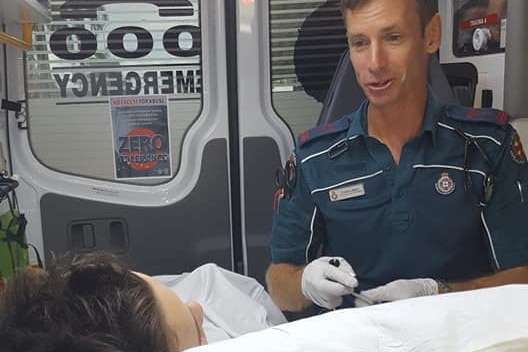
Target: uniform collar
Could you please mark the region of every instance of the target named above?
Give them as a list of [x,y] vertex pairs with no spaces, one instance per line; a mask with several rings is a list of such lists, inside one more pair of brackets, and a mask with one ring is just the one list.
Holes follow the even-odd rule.
[[[440,113],[442,110],[442,106],[428,85],[428,93],[424,117],[421,134],[430,133],[434,144],[436,139],[437,123]],[[367,122],[368,100],[365,99],[357,110],[349,116],[350,122],[350,127],[347,136],[350,137],[358,135],[366,136],[368,135],[367,128]]]
[[430,86],[428,86],[428,95],[424,117],[424,120],[422,126],[422,130],[421,134],[427,133],[431,135],[433,145],[436,143],[438,127],[437,123],[441,114],[443,105],[439,102],[435,95]]
[[365,99],[357,110],[349,116],[350,122],[350,127],[348,132],[347,137],[351,137],[359,135],[366,136],[368,135],[366,127],[367,127],[367,119],[368,101],[369,100]]

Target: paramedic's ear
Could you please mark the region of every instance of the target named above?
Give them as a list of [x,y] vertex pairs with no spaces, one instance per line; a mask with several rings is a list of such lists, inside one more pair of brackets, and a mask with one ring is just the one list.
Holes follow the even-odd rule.
[[429,21],[426,26],[424,30],[424,40],[425,50],[428,54],[432,54],[438,51],[441,41],[441,20],[440,16],[437,12]]

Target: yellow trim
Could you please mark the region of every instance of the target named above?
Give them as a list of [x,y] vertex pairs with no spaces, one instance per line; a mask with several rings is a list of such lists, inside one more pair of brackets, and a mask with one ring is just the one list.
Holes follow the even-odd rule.
[[16,37],[8,34],[6,32],[0,31],[0,42],[4,42],[4,43],[12,45],[18,48],[23,50],[27,50],[31,48],[32,44],[32,22],[22,22],[22,40]]

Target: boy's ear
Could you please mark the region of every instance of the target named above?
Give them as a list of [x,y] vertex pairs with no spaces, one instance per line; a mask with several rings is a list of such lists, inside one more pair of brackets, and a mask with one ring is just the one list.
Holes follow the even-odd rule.
[[441,17],[437,12],[429,21],[426,26],[424,30],[424,37],[425,51],[429,54],[435,53],[439,49],[441,41]]

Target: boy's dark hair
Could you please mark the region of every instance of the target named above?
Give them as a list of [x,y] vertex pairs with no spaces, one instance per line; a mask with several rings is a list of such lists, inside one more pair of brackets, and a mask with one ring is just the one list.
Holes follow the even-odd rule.
[[[414,0],[417,2],[421,25],[422,31],[426,28],[425,27],[429,21],[438,11],[438,0]],[[361,5],[363,5],[367,3],[372,0],[341,0],[340,5],[340,9],[344,15],[347,9],[354,9]],[[391,1],[393,0],[386,0]]]
[[31,268],[22,269],[9,278],[6,284],[4,294],[0,299],[0,344],[2,352],[57,352],[61,351],[92,352],[150,352],[154,351],[169,352],[169,343],[165,320],[150,286],[142,279],[120,264],[114,256],[104,253],[80,254],[53,260],[46,270]]

